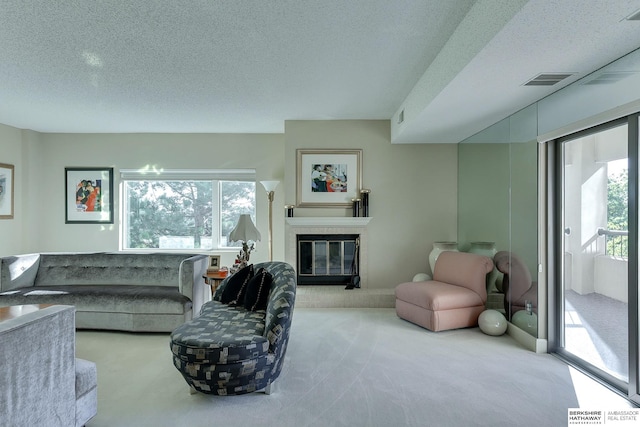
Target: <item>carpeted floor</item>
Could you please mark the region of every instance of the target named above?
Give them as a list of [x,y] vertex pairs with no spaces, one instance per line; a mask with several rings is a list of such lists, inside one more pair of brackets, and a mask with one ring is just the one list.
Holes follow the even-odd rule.
[[394,309],[324,309],[296,308],[290,342],[282,374],[270,396],[259,393],[240,396],[218,397],[199,394],[190,395],[185,382],[172,364],[167,334],[136,334],[90,331],[77,331],[77,356],[97,362],[99,406],[97,417],[88,423],[88,427],[109,426],[278,426],[421,426],[566,426],[568,408],[582,407],[604,409],[629,407],[628,402],[568,367],[565,363],[548,354],[536,354],[523,348],[508,336],[493,337],[485,335],[477,328],[433,333],[397,318]]

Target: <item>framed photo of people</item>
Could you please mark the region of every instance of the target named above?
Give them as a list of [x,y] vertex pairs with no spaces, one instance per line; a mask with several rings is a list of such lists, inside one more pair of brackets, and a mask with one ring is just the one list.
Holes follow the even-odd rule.
[[353,198],[358,197],[361,188],[362,176],[362,149],[297,149],[297,207],[351,207]]
[[0,163],[0,219],[13,219],[14,215],[14,165]]
[[220,255],[209,255],[209,264],[207,270],[207,272],[216,272],[220,270],[220,262],[221,258]]
[[113,190],[113,168],[105,167],[66,167],[65,172],[65,208],[66,218],[65,223],[70,224],[114,223]]

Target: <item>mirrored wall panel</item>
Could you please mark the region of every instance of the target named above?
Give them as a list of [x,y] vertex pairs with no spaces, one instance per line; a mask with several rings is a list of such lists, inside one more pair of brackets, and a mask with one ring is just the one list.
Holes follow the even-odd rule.
[[524,110],[459,144],[458,209],[458,245],[461,250],[480,253],[493,257],[496,267],[487,280],[488,299],[486,308],[500,311],[510,321],[531,335],[537,337],[538,325],[537,315],[538,215],[538,151],[535,136],[535,109]]

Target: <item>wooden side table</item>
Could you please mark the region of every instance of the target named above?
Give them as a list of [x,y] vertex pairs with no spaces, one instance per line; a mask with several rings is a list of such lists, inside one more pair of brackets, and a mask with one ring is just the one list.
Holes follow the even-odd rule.
[[211,298],[212,298],[217,288],[220,284],[228,275],[228,270],[221,270],[214,272],[208,272],[203,276],[205,283],[209,285],[211,290]]

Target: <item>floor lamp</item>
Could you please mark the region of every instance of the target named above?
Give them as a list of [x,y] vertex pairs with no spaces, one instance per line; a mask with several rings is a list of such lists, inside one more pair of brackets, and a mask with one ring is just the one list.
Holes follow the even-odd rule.
[[272,208],[274,197],[274,191],[280,182],[276,180],[266,181],[260,181],[262,185],[263,185],[267,192],[269,204],[268,221],[268,237],[269,257],[269,261],[273,261],[272,246]]

